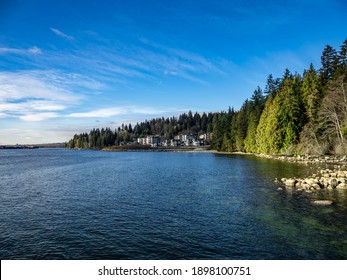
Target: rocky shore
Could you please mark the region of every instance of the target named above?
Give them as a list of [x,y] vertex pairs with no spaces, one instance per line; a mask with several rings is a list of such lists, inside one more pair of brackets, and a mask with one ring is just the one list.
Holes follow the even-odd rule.
[[314,174],[307,178],[283,178],[279,181],[284,184],[285,187],[294,188],[298,190],[313,191],[324,189],[330,190],[337,189],[342,189],[347,190],[347,171],[324,169],[319,172],[319,174]]
[[342,156],[324,155],[325,156],[302,155],[294,155],[290,156],[286,155],[271,155],[259,154],[255,154],[256,156],[271,159],[279,160],[283,161],[296,163],[311,164],[324,164],[322,163],[331,164],[346,164],[347,166],[347,157],[346,155]]
[[[275,182],[279,185],[278,190],[288,189],[293,190],[309,193],[317,192],[322,190],[333,191],[334,189],[343,191],[347,191],[347,171],[340,170],[334,169],[324,169],[306,178],[283,178],[279,180],[275,178]],[[311,203],[318,205],[329,205],[333,204],[333,201],[329,200],[315,200]]]

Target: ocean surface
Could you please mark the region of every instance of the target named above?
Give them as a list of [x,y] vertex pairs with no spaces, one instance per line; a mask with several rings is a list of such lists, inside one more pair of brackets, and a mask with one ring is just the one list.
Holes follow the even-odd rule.
[[[311,194],[283,190],[279,191],[273,182],[275,177],[304,176],[312,172],[315,167],[239,155],[218,155],[207,153],[145,152],[118,152],[84,151],[57,149],[36,149],[32,150],[0,150],[0,259],[7,259],[306,259],[347,259],[347,191],[323,191]],[[318,198],[332,199],[335,203],[330,206],[314,206],[311,201]]]

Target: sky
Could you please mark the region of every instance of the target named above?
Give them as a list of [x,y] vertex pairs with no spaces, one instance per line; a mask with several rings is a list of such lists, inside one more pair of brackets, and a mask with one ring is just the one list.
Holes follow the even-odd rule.
[[93,128],[109,127],[113,130],[123,123],[132,124],[157,117],[173,117],[190,110],[194,113],[225,111],[230,106],[239,109],[244,101],[252,95],[257,86],[264,89],[268,75],[280,78],[287,67],[291,72],[302,73],[312,62],[316,69],[320,68],[320,56],[327,43],[338,50],[347,36],[347,4],[345,0],[239,1],[186,0],[164,1],[115,0],[111,1],[66,0],[0,0],[0,144],[30,144],[66,142],[77,133],[88,132]]

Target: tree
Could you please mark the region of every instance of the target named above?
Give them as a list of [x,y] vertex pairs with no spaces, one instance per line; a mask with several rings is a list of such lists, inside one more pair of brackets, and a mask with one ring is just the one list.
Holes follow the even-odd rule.
[[304,72],[304,76],[302,85],[301,89],[305,108],[308,117],[311,122],[315,122],[317,119],[317,115],[323,96],[322,92],[319,88],[319,78],[314,67],[312,63],[311,62],[309,70]]
[[336,50],[329,45],[327,45],[324,49],[321,58],[321,62],[322,66],[320,70],[320,75],[323,87],[324,86],[325,86],[330,78],[332,78],[333,75],[337,67],[337,64],[338,58]]
[[267,83],[265,87],[265,91],[264,92],[267,97],[274,97],[274,96],[279,89],[279,79],[274,79],[272,74],[270,74],[267,79]]
[[344,149],[345,143],[345,138],[347,134],[347,95],[347,85],[344,80],[346,79],[345,75],[342,75],[335,80],[331,80],[328,84],[328,93],[323,100],[320,113],[320,121],[323,125],[323,131],[322,136],[328,139],[328,141],[332,143],[334,139],[338,140],[336,144]]

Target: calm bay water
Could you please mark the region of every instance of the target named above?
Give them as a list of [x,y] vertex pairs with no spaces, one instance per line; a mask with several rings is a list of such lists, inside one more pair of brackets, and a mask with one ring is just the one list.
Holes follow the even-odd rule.
[[[311,167],[245,156],[227,156],[204,153],[124,152],[120,153],[93,151],[78,151],[58,149],[38,149],[34,150],[0,150],[0,259],[347,259],[347,193],[342,191],[321,192],[316,194],[278,191],[272,180],[276,177],[305,176]],[[326,207],[312,205],[311,200],[317,198],[328,198],[335,201],[334,205]]]

